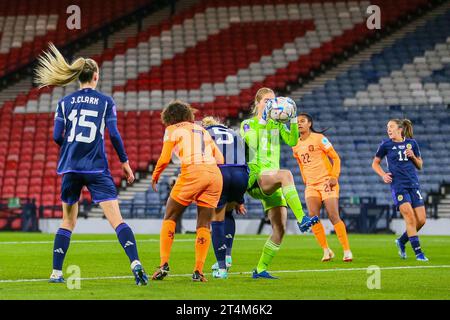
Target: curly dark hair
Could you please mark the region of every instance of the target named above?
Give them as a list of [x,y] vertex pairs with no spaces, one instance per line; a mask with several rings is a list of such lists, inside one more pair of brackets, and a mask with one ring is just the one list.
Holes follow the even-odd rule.
[[192,108],[189,104],[179,100],[175,100],[165,107],[161,114],[161,119],[164,125],[168,126],[182,122],[194,122],[194,114],[196,109]]

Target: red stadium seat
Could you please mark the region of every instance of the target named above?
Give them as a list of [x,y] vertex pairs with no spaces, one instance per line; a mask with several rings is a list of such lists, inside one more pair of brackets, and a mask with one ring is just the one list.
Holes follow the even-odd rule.
[[[18,0],[13,2],[0,2],[0,13],[5,13],[14,19],[16,17],[37,16],[44,17],[52,15],[59,17],[55,30],[44,29],[44,34],[40,34],[42,30],[37,30],[36,26],[31,25],[35,30],[22,29],[17,29],[17,33],[21,32],[33,37],[32,42],[23,42],[20,47],[12,47],[5,53],[0,53],[0,76],[2,76],[7,72],[11,72],[19,67],[28,63],[47,46],[47,43],[51,41],[58,45],[63,45],[88,33],[124,15],[132,12],[150,1],[146,0],[100,0],[96,1],[82,0],[77,1],[77,4],[83,13],[83,21],[89,21],[89,23],[83,23],[83,28],[67,32],[66,23],[66,10],[68,6],[73,3],[68,0],[61,0],[54,4],[47,1],[31,0]],[[130,45],[136,44],[129,40]],[[110,10],[100,9],[100,8],[110,8]]]
[[[315,28],[315,22],[308,20],[272,21],[232,22],[229,28],[223,28],[169,59],[163,59],[160,64],[152,64],[148,71],[140,72],[126,64],[125,78],[119,81],[112,75],[115,93],[124,94],[133,103],[142,100],[141,94],[153,94],[155,90],[198,91],[205,84],[223,83],[227,77],[235,75],[242,69],[247,69],[264,56],[271,56],[274,50],[284,51],[283,46]],[[28,194],[47,204],[58,204],[61,179],[55,175],[59,150],[52,140],[53,113],[15,113],[13,108],[26,106],[30,101],[38,101],[44,92],[54,98],[52,88],[40,89],[33,88],[4,103],[0,110],[0,197]],[[212,101],[193,101],[201,109],[199,114],[210,113],[222,118],[237,116],[239,111],[245,110],[254,97],[255,89],[262,86],[284,89],[289,82],[296,82],[299,77],[308,76],[312,70],[369,35],[370,31],[361,23],[315,48],[308,54],[279,67],[272,73],[247,84],[236,93],[215,93]],[[84,13],[83,20],[89,22],[82,30],[70,32],[64,27],[65,19],[58,19],[56,30],[50,30],[17,48],[10,49],[7,54],[0,54],[0,76],[30,62],[51,40],[59,46],[75,41],[94,29],[138,8],[149,0],[110,0],[104,5],[106,0],[91,1],[79,0]],[[148,164],[157,160],[161,151],[164,128],[158,111],[148,109],[161,106],[149,105],[146,111],[127,110],[118,112],[119,126],[133,169],[147,170]],[[242,1],[203,1],[182,13],[133,35],[96,56],[97,61],[112,61],[119,55],[126,53],[128,49],[138,49],[140,43],[148,43],[150,37],[160,37],[163,30],[173,31],[173,27],[213,6],[236,7],[242,6]],[[0,11],[17,16],[56,14],[66,16],[65,9],[70,0],[63,0],[56,2],[32,0],[18,0],[12,2],[0,1]],[[383,24],[392,21],[423,3],[424,0],[400,1],[396,4],[386,0],[379,0],[384,13]],[[106,146],[111,170],[116,185],[120,185],[122,178],[121,166],[110,143],[107,138]],[[250,5],[273,4],[273,1],[253,0]],[[296,3],[290,0],[276,0],[279,4]],[[139,100],[133,100],[136,92]],[[324,2],[313,0],[305,2]]]
[[21,230],[22,228],[22,220],[21,218],[18,218],[14,219],[11,223],[11,229],[14,230]]

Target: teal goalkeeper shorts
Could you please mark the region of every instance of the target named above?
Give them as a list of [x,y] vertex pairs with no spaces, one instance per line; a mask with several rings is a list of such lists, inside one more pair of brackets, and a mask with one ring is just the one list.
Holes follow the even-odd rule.
[[282,193],[281,187],[274,192],[270,195],[265,194],[261,189],[258,183],[259,174],[252,174],[250,171],[249,182],[249,187],[247,191],[250,196],[261,201],[265,214],[269,210],[275,207],[287,207],[287,203]]

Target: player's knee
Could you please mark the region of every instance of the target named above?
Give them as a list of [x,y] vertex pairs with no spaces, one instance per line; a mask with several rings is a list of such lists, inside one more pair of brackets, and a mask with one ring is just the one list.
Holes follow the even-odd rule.
[[334,215],[329,215],[329,219],[332,224],[335,225],[339,223],[340,221],[341,223],[341,220],[338,214]]
[[292,181],[294,180],[292,172],[289,170],[284,170],[286,171],[286,175],[287,179]]
[[234,219],[233,212],[233,210],[229,210],[231,211],[226,211],[225,213],[225,217],[232,219]]
[[415,222],[415,220],[414,215],[408,212],[409,213],[404,213],[403,216],[405,220],[407,223],[411,223]]
[[68,230],[73,231],[76,225],[76,219],[63,219],[61,226],[61,228],[66,229]]
[[224,221],[224,217],[216,214],[211,217],[211,222],[220,222]]
[[171,206],[166,206],[166,210],[164,218],[166,220],[171,220],[175,221],[177,220],[180,213],[179,212],[177,209]]
[[281,242],[281,241],[284,236],[286,231],[286,227],[283,225],[277,225],[279,226],[274,226],[273,231],[274,240],[277,240],[274,242]]
[[328,218],[333,225],[338,224],[340,221],[341,223],[341,217],[339,217],[339,213],[335,212],[331,213],[328,212]]
[[166,212],[164,218],[164,220],[171,220],[175,222],[178,220],[178,215],[174,213],[168,212]]
[[208,228],[209,230],[210,226],[210,222],[208,221],[200,221],[200,219],[197,223],[196,229],[203,228]]
[[416,224],[417,230],[419,230],[425,225],[426,221],[426,217],[419,217],[421,218],[417,218]]
[[403,213],[404,221],[405,219],[406,224],[411,225],[416,225],[416,220],[414,214],[408,211]]
[[292,183],[294,180],[293,176],[291,172],[292,171],[286,170],[279,170],[281,171],[281,175],[283,182],[288,183]]

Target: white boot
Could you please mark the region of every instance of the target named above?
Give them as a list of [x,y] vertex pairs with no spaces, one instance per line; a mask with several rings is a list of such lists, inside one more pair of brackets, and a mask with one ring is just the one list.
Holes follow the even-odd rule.
[[331,249],[330,248],[326,248],[325,250],[324,248],[324,256],[323,254],[322,262],[324,262],[331,261],[335,256],[335,255]]
[[350,250],[346,250],[345,252],[344,250],[344,254],[343,261],[346,262],[352,262],[353,258],[352,252]]

